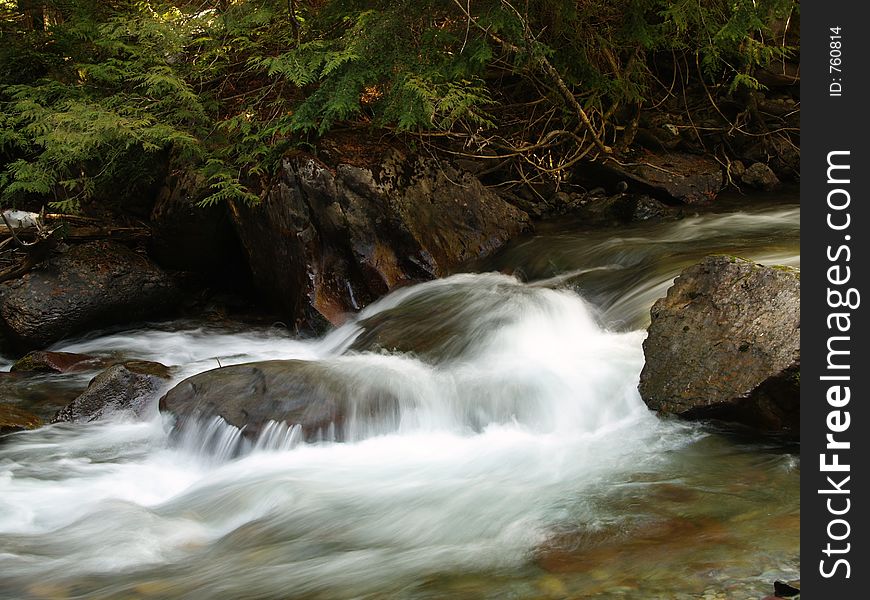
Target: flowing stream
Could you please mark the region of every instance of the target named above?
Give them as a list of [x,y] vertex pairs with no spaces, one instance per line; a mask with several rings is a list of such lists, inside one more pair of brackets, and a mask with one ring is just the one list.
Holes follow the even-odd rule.
[[[758,598],[770,592],[773,579],[795,579],[799,572],[799,466],[796,447],[654,416],[636,393],[648,311],[680,269],[708,253],[727,252],[775,264],[799,265],[799,212],[796,205],[780,203],[739,211],[700,214],[673,222],[591,230],[569,221],[548,224],[465,273],[399,290],[320,339],[295,339],[282,329],[176,322],[62,342],[56,350],[158,361],[172,367],[174,382],[220,365],[290,358],[316,362],[326,377],[389,388],[399,402],[398,416],[357,415],[344,442],[302,442],[295,431],[275,425],[247,443],[225,424],[212,421],[170,437],[173,419],[156,411],[143,422],[119,414],[112,420],[82,425],[53,425],[0,438],[0,598],[342,599],[347,598]],[[82,390],[93,373],[8,379],[0,383],[3,400],[48,416]],[[367,341],[374,330],[394,343],[377,346]]]

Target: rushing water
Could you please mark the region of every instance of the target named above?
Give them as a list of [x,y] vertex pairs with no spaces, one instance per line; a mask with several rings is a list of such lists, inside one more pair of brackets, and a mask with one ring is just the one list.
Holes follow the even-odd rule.
[[[174,323],[62,343],[55,349],[159,361],[173,367],[174,381],[221,365],[286,358],[313,361],[328,378],[386,387],[399,401],[398,421],[363,415],[354,422],[349,443],[303,443],[297,431],[274,425],[252,443],[221,422],[209,422],[171,437],[172,419],[158,414],[138,423],[121,414],[106,423],[50,426],[0,439],[0,598],[470,598],[692,597],[757,598],[769,591],[772,579],[797,577],[799,564],[799,468],[794,447],[744,440],[706,426],[660,419],[646,410],[636,391],[648,308],[682,267],[710,252],[729,252],[769,262],[798,264],[798,207],[783,205],[608,231],[585,231],[574,222],[551,225],[473,268],[515,273],[462,274],[398,291],[319,340],[298,340],[279,330]],[[87,383],[87,374],[34,378],[4,383],[3,399],[50,415]],[[374,347],[367,340],[374,331],[394,344]]]

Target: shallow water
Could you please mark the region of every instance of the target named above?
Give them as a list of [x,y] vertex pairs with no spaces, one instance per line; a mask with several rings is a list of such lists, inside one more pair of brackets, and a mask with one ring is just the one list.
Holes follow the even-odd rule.
[[[754,441],[704,425],[660,419],[646,410],[636,391],[647,310],[681,268],[709,252],[726,252],[779,263],[797,264],[799,216],[796,206],[776,205],[745,213],[707,214],[675,222],[604,231],[587,231],[570,221],[551,225],[474,268],[509,271],[519,275],[463,274],[401,290],[365,309],[357,318],[320,339],[299,341],[278,328],[208,327],[190,323],[166,324],[57,344],[59,350],[160,361],[172,367],[175,380],[223,365],[289,357],[318,363],[327,378],[386,388],[399,399],[399,416],[359,415],[350,421],[346,443],[303,443],[297,432],[276,426],[251,443],[222,423],[206,423],[171,437],[172,419],[156,413],[145,423],[124,418],[86,425],[55,425],[0,440],[0,598],[39,598],[607,598],[759,598],[770,591],[773,580],[799,576],[799,465],[795,446]],[[7,381],[3,399],[50,413],[92,375]]]

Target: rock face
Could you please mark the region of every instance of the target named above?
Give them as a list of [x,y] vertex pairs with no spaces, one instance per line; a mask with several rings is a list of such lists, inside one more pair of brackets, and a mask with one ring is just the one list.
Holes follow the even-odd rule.
[[0,330],[16,349],[29,349],[43,347],[64,337],[93,328],[146,318],[168,311],[177,300],[177,293],[169,277],[145,257],[113,242],[93,242],[72,247],[67,252],[53,258],[20,278],[0,285]]
[[640,378],[639,391],[650,409],[691,418],[714,418],[742,423],[765,430],[799,435],[800,294],[800,272],[794,269],[762,266],[736,257],[712,256],[683,271],[665,297],[656,302],[651,311],[652,320],[644,347],[646,363]]
[[374,166],[362,166],[340,162],[332,168],[308,156],[285,159],[280,177],[260,204],[253,207],[231,203],[231,211],[258,288],[289,321],[297,325],[314,326],[325,321],[339,324],[347,313],[404,284],[440,277],[462,262],[488,254],[529,227],[528,215],[496,196],[469,173],[420,159],[409,159],[392,150]]
[[90,422],[123,411],[138,417],[143,415],[149,406],[165,388],[169,377],[168,368],[158,363],[142,361],[129,361],[112,366],[95,377],[82,394],[56,414],[51,422]]
[[336,438],[343,441],[368,425],[381,429],[395,428],[398,423],[398,400],[387,388],[357,381],[351,376],[337,376],[324,364],[293,360],[277,360],[224,367],[198,374],[179,383],[160,400],[160,409],[175,414],[182,425],[190,419],[209,419],[218,415],[248,436],[255,437],[270,420],[300,426],[305,439],[312,440],[333,430]]

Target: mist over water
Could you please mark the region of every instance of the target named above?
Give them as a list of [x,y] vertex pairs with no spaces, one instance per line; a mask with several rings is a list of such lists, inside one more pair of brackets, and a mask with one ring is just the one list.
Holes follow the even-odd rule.
[[[613,592],[631,585],[632,570],[645,582],[637,597],[673,597],[743,578],[758,586],[773,574],[790,576],[798,566],[786,549],[796,538],[792,529],[772,547],[753,544],[744,529],[789,522],[800,504],[776,496],[797,487],[795,456],[787,452],[740,448],[700,426],[660,419],[647,411],[635,388],[643,365],[643,314],[683,265],[732,241],[734,253],[797,262],[797,209],[780,207],[750,215],[708,215],[638,230],[617,241],[595,233],[544,233],[517,244],[493,259],[488,268],[519,267],[525,280],[497,273],[463,274],[399,290],[320,339],[299,340],[276,328],[234,329],[176,324],[105,335],[57,345],[58,350],[159,361],[173,368],[174,381],[217,367],[262,360],[297,359],[316,365],[324,380],[388,390],[397,400],[398,412],[386,416],[360,411],[347,420],[345,442],[305,442],[299,429],[273,423],[251,441],[218,419],[189,426],[173,435],[173,417],[154,412],[149,420],[136,422],[121,414],[109,422],[53,425],[0,440],[0,597],[183,598],[550,597]],[[653,546],[634,543],[656,538],[688,541],[671,549],[676,562],[664,570]],[[694,563],[723,561],[714,576]],[[552,557],[563,549],[577,560]]]

